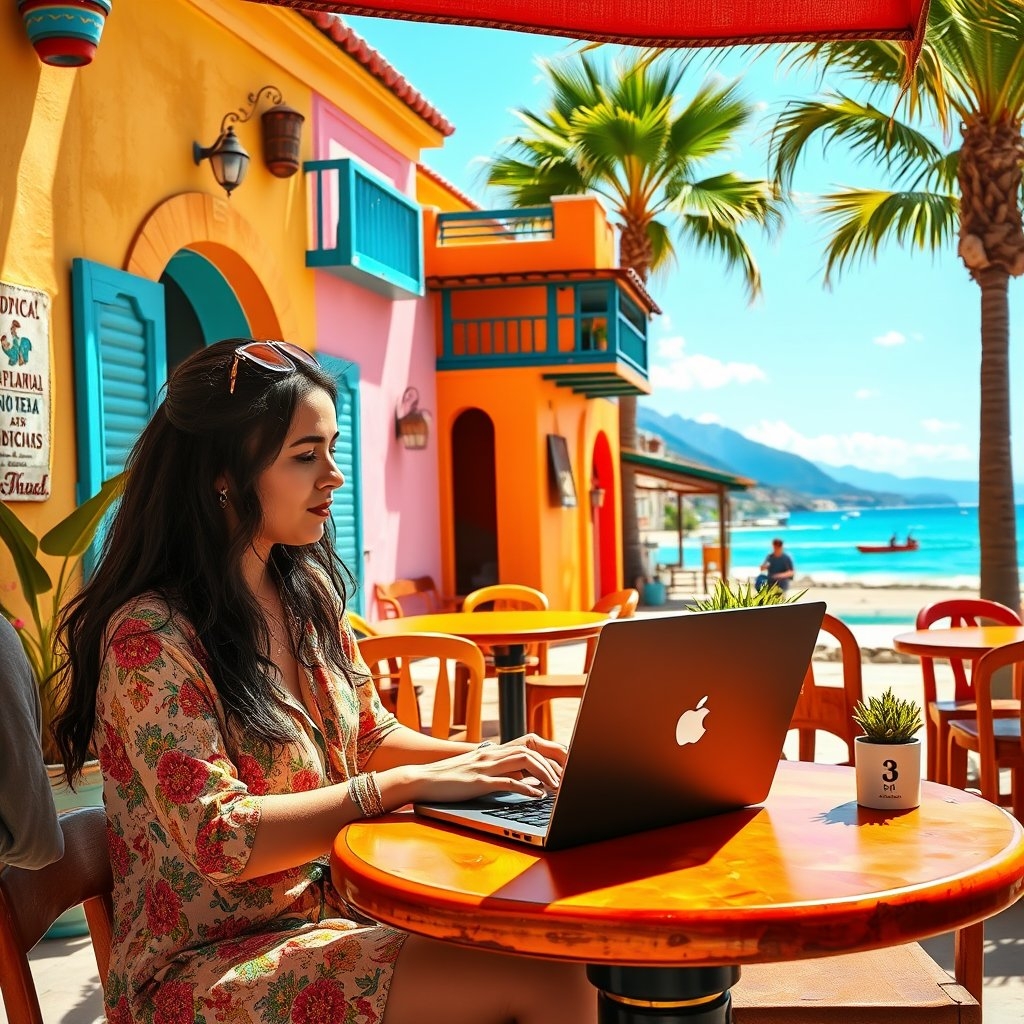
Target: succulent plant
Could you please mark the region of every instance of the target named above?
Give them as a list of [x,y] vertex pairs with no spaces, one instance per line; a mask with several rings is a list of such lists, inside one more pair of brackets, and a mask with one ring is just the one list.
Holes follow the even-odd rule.
[[774,583],[764,586],[759,592],[751,582],[731,584],[728,580],[719,578],[716,582],[714,591],[706,598],[696,598],[687,606],[691,611],[708,611],[790,603],[797,601],[807,591],[803,591],[791,596]]
[[864,732],[866,741],[879,744],[907,743],[913,739],[915,734],[922,726],[921,706],[912,699],[896,697],[890,686],[880,697],[870,697],[867,702],[859,701],[851,715]]

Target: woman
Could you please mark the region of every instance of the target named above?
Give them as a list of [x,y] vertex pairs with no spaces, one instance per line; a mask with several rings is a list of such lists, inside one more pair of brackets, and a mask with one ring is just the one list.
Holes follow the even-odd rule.
[[463,799],[502,788],[536,795],[559,784],[563,748],[537,737],[481,747],[429,738],[401,726],[382,708],[344,615],[345,577],[325,530],[332,494],[344,482],[332,455],[338,438],[334,383],[307,352],[286,342],[220,341],[190,357],[171,375],[163,401],[131,452],[125,489],[96,572],[62,617],[59,636],[70,660],[68,693],[56,733],[68,775],[74,777],[93,748],[101,760],[114,878],[115,936],[106,1000],[109,1021],[166,1024],[201,1022],[380,1022],[390,1024],[593,1021],[597,1002],[581,967],[468,950],[413,936],[365,920],[344,904],[330,882],[326,853],[342,825],[419,800]]

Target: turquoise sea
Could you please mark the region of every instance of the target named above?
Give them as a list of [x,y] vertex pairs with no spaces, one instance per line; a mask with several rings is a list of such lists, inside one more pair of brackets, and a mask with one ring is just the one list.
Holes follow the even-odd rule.
[[[797,578],[809,578],[819,584],[899,585],[977,588],[980,583],[977,506],[929,506],[791,513],[786,527],[733,528],[731,532],[731,564],[733,576],[754,575],[776,535],[782,537],[795,565]],[[856,544],[886,544],[894,533],[902,543],[909,531],[921,544],[917,551],[866,555],[857,551]],[[684,566],[700,567],[702,536],[684,537]],[[657,558],[660,563],[678,563],[678,546],[674,542],[658,548]],[[1024,504],[1017,506],[1017,541],[1024,552]],[[708,535],[708,541],[715,544],[718,534]]]

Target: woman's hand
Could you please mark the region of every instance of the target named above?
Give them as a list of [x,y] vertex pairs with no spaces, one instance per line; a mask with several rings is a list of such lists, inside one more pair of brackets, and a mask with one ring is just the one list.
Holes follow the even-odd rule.
[[392,769],[377,775],[386,806],[392,808],[413,801],[460,801],[500,791],[510,791],[532,797],[541,797],[558,788],[566,755],[566,747],[533,734],[502,744],[487,745],[438,761]]

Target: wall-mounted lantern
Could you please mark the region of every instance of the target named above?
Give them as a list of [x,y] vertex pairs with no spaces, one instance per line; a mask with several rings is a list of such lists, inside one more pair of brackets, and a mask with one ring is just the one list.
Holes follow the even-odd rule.
[[243,182],[251,158],[234,133],[234,124],[247,122],[255,111],[261,97],[266,94],[274,105],[264,112],[261,118],[261,130],[264,162],[270,172],[278,177],[288,177],[297,171],[300,161],[301,132],[304,116],[283,102],[280,90],[268,85],[246,97],[250,105],[248,110],[231,111],[224,115],[217,140],[210,147],[202,147],[199,143],[193,142],[193,159],[197,165],[204,159],[209,159],[215,179],[228,195]]
[[589,492],[591,509],[595,510],[603,507],[605,501],[606,493],[605,487],[601,487],[596,477]]
[[406,388],[396,409],[395,426],[395,434],[406,449],[424,449],[427,445],[429,434],[429,412],[420,409],[418,389],[411,386]]

